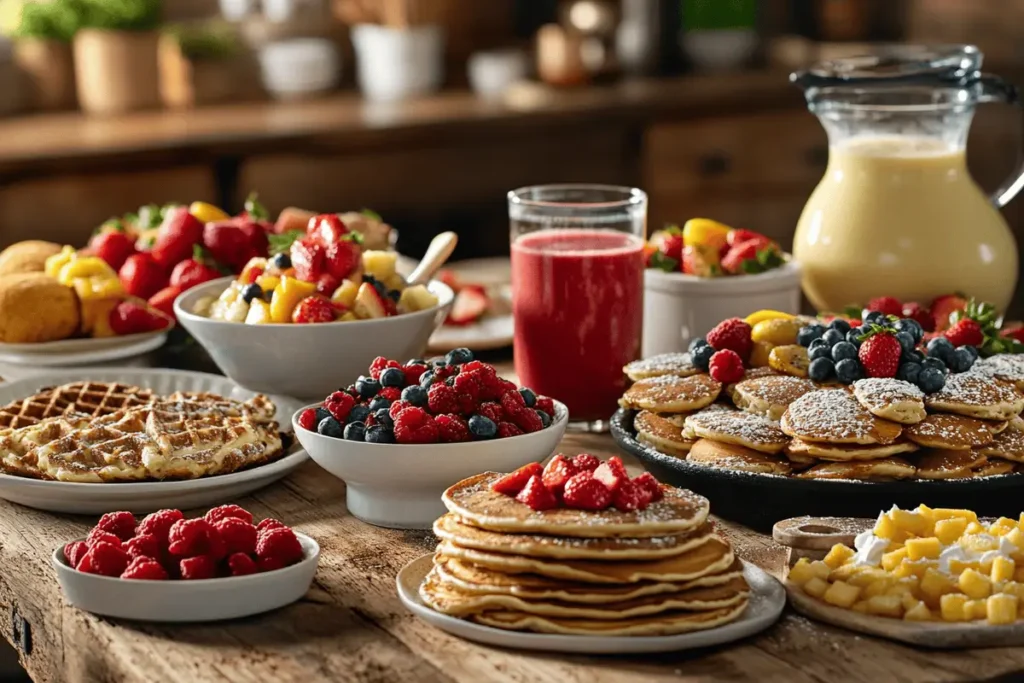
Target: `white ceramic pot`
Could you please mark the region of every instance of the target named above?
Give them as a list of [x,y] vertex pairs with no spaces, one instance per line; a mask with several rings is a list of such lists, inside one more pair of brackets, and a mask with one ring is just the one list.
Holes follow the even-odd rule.
[[393,101],[428,93],[437,90],[442,85],[444,66],[444,37],[441,27],[431,25],[399,29],[362,23],[352,28],[352,37],[357,59],[357,77],[361,90],[366,97],[375,101]]
[[528,58],[522,50],[510,49],[478,52],[470,56],[468,63],[468,75],[470,84],[474,92],[479,96],[486,99],[499,99],[509,87],[518,82],[526,79],[528,71]]
[[716,29],[686,31],[681,34],[680,42],[684,52],[691,62],[699,69],[716,70],[724,70],[736,68],[744,65],[751,59],[758,45],[758,33],[752,29]]
[[550,426],[539,431],[509,438],[444,444],[412,445],[364,443],[328,437],[302,428],[296,421],[304,408],[295,413],[292,424],[299,442],[317,464],[346,483],[346,503],[350,514],[375,526],[406,529],[426,529],[447,510],[441,500],[443,491],[456,482],[482,472],[510,472],[530,462],[541,462],[552,454],[564,434],[568,420],[568,411],[564,404],[555,401],[555,417]]
[[305,38],[275,42],[261,47],[258,53],[264,88],[278,99],[289,99],[321,93],[333,89],[339,81],[341,70],[341,60],[335,45],[330,41],[322,39]]
[[761,274],[732,277],[705,278],[679,273],[669,273],[656,269],[646,269],[645,274],[644,315],[642,356],[646,358],[657,354],[685,351],[693,338],[703,336],[722,320],[732,317],[744,317],[757,310],[768,309],[795,314],[799,312],[801,300],[800,269],[796,261],[789,261],[785,266]]

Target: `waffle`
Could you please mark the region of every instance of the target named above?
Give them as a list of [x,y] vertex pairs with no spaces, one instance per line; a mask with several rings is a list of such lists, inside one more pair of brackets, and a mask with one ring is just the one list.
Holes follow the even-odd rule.
[[0,408],[0,434],[12,429],[17,429],[34,425],[46,419],[72,413],[95,417],[110,414],[120,409],[147,404],[154,398],[151,391],[134,386],[116,383],[103,383],[86,381],[45,388],[35,395],[14,401]]

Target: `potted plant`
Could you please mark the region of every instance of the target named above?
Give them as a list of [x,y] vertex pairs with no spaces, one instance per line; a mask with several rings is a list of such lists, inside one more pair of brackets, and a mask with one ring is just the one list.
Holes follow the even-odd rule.
[[74,108],[76,101],[71,41],[78,27],[78,15],[68,4],[63,2],[28,2],[21,9],[20,19],[13,33],[15,62],[25,76],[30,106],[43,110],[58,110]]
[[758,37],[756,30],[757,16],[757,0],[726,0],[711,2],[700,0],[683,0],[683,17],[684,29],[681,36],[683,50],[693,65],[701,69],[718,70],[734,68],[744,65],[752,56],[757,47]]
[[88,113],[106,115],[154,107],[160,105],[158,54],[159,34],[157,30],[161,17],[161,0],[54,0],[72,4],[79,13],[80,28],[74,36],[73,48],[78,98],[83,110]]
[[223,22],[203,22],[195,24],[171,26],[162,32],[159,47],[160,90],[163,103],[169,107],[192,107],[217,102],[251,97],[260,94],[257,66],[251,55],[244,47],[234,27]]

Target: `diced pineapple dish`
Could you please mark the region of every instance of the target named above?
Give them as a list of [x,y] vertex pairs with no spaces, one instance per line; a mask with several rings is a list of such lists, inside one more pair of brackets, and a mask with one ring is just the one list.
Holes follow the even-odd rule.
[[1016,520],[1004,517],[988,524],[979,520],[974,512],[967,510],[920,507],[914,510],[893,509],[880,515],[874,527],[856,536],[853,548],[837,543],[823,559],[815,562],[802,557],[791,569],[787,579],[811,596],[836,607],[871,615],[914,621],[955,622],[984,621],[991,625],[1014,624],[1024,613],[1019,607],[1024,598],[1024,513]]

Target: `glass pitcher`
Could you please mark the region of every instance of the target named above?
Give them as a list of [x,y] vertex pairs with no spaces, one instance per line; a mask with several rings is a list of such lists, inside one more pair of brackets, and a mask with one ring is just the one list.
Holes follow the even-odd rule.
[[894,296],[903,301],[927,302],[955,291],[993,304],[1002,312],[1012,299],[1018,274],[1017,243],[999,210],[1024,186],[1024,170],[989,198],[972,179],[966,167],[965,146],[975,105],[990,100],[1017,104],[1016,89],[997,78],[980,72],[982,54],[973,45],[936,48],[893,46],[873,56],[829,62],[791,76],[791,80],[804,89],[810,111],[818,116],[828,135],[830,151],[826,173],[804,207],[796,230],[793,253],[803,268],[803,290],[819,311],[839,311],[850,305],[863,305],[876,296]]

